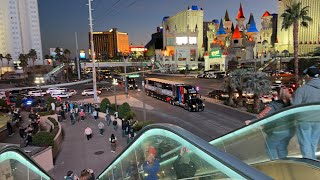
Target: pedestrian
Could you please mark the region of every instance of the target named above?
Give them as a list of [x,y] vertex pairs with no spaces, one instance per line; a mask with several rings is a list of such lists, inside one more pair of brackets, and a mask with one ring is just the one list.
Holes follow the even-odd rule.
[[92,137],[92,129],[90,127],[86,127],[85,132],[84,132],[87,138],[87,140],[90,140]]
[[[320,124],[318,116],[308,116],[308,118],[302,117],[306,115],[302,113],[301,114],[297,114],[296,127],[297,132],[296,132],[300,148],[301,153],[304,158],[312,159],[316,160],[316,152],[320,139]],[[298,88],[295,93],[292,102],[293,105],[303,104],[307,103],[320,102],[320,78],[319,80],[320,70],[313,66],[305,70],[304,72],[307,76],[307,83]]]
[[109,113],[109,104],[107,104],[106,111],[107,116]]
[[95,180],[95,177],[92,169],[85,169],[81,171],[81,173],[80,180]]
[[93,115],[96,122],[98,118],[98,113],[96,109],[93,111]]
[[82,109],[80,113],[79,112],[81,120],[82,121],[86,120],[85,119],[85,113]]
[[15,133],[13,133],[13,128],[11,122],[9,121],[8,120],[6,125],[7,127],[8,135],[11,136]]
[[56,109],[56,106],[54,102],[52,102],[51,105],[51,109],[54,113]]
[[63,102],[63,108],[64,112],[67,112],[67,107],[66,102]]
[[[265,148],[268,155],[271,160],[286,158],[288,154],[288,145],[291,139],[295,135],[294,121],[289,118],[281,118],[271,122],[265,124],[263,129],[266,135]],[[290,106],[291,95],[288,88],[283,87],[278,90],[278,95],[279,100],[271,101],[261,113],[256,118],[262,118],[266,116],[276,112],[283,108]],[[248,124],[252,122],[252,120],[249,120],[244,123]]]
[[26,143],[25,147],[28,147],[26,146],[31,145],[33,140],[32,139],[32,133],[27,133],[26,140],[25,139]]
[[72,126],[73,125],[75,124],[75,117],[74,113],[70,113],[70,118]]
[[68,171],[66,176],[63,178],[66,180],[79,180],[79,177],[78,179],[77,175],[74,174],[73,171]]
[[65,114],[65,110],[61,110],[60,114],[62,119],[62,120],[66,120]]
[[104,126],[103,122],[100,122],[98,125],[100,135],[103,136],[104,130]]
[[25,137],[25,130],[27,129],[22,127],[24,126],[20,126],[19,129],[19,134],[22,139],[26,138]]
[[111,134],[111,138],[110,136],[109,140],[111,144],[111,152],[114,153],[115,153],[116,149],[116,143],[117,139],[114,134]]
[[69,104],[70,110],[73,110],[74,109],[74,105],[71,101]]
[[116,118],[112,123],[113,125],[114,130],[117,131],[118,125]]
[[106,114],[106,121],[108,126],[110,126],[111,122],[111,118],[110,114]]
[[122,122],[121,127],[122,125],[122,137],[125,137],[125,134],[127,126],[127,121],[125,121],[124,117],[121,122]]

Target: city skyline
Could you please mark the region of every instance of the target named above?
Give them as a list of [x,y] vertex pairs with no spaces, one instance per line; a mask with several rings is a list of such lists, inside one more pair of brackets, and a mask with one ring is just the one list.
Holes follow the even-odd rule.
[[[224,16],[225,10],[228,10],[230,17],[234,22],[240,3],[242,3],[245,15],[248,21],[251,12],[253,13],[257,23],[258,29],[260,29],[261,17],[263,13],[267,10],[271,13],[277,13],[277,0],[271,0],[267,2],[264,0],[249,0],[229,0],[218,2],[206,1],[202,0],[198,1],[190,1],[190,0],[175,2],[171,2],[168,0],[159,1],[135,0],[129,1],[115,0],[108,2],[101,0],[93,0],[93,5],[94,31],[106,31],[114,27],[120,31],[128,33],[130,44],[137,45],[145,45],[151,38],[151,34],[155,32],[157,26],[161,26],[163,16],[171,16],[193,5],[197,5],[204,10],[204,21],[211,21],[214,19],[219,19]],[[57,46],[70,49],[73,53],[75,50],[75,37],[74,32],[78,32],[79,49],[88,49],[89,44],[88,41],[88,34],[89,28],[88,23],[88,11],[87,0],[76,0],[71,2],[67,1],[57,0],[55,1],[39,1],[39,6],[40,22],[44,54],[49,54],[49,48],[53,48]],[[59,9],[53,7],[60,4]],[[260,6],[256,7],[257,3]]]

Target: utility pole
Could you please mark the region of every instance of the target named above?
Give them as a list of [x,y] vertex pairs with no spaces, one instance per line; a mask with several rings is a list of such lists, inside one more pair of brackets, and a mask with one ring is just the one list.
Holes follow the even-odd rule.
[[89,12],[89,20],[90,32],[90,36],[91,52],[92,65],[93,81],[94,98],[95,103],[96,102],[98,101],[97,97],[97,93],[96,78],[95,60],[94,54],[94,50],[93,35],[93,29],[92,18],[92,14],[91,1],[94,1],[92,0],[88,0]]
[[128,81],[126,71],[126,59],[123,54],[124,68],[124,73],[125,75],[124,79],[125,83],[125,90],[126,98],[128,98],[128,84],[127,79]]
[[79,54],[78,43],[77,32],[75,32],[76,47],[76,56],[77,60],[76,61],[77,65],[77,69],[78,79],[80,80],[81,79],[80,74],[80,65],[81,65],[79,61],[80,61],[79,58]]
[[145,99],[145,94],[146,96],[145,91],[145,89],[144,76],[142,82],[142,87],[143,93],[142,94],[143,98],[142,103],[143,101],[143,120],[145,123],[146,119],[146,114]]

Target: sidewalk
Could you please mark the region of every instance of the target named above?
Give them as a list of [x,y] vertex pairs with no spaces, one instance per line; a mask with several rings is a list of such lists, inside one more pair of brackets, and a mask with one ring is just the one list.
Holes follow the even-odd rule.
[[[85,121],[80,121],[72,125],[68,114],[66,114],[67,120],[62,122],[61,123],[63,130],[64,135],[64,139],[61,150],[55,161],[55,168],[48,173],[55,179],[62,179],[66,175],[67,171],[71,170],[79,176],[81,171],[86,168],[92,168],[96,176],[100,174],[117,156],[126,146],[126,138],[123,138],[121,134],[121,127],[119,126],[117,132],[113,129],[112,125],[108,126],[103,118],[99,118],[96,122],[91,115],[87,113]],[[117,138],[117,148],[116,153],[111,153],[109,138],[113,132]],[[92,138],[88,141],[84,133],[84,129],[88,126],[93,130]],[[98,124],[101,120],[105,125],[105,129],[104,136],[100,136],[99,133]]]

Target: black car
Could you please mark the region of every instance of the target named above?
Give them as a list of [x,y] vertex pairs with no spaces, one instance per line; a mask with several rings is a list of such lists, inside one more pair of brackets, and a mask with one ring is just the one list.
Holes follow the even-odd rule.
[[220,100],[224,100],[228,98],[229,96],[227,92],[223,90],[216,90],[218,89],[214,90],[210,92],[209,92],[208,96],[211,98],[219,99]]

